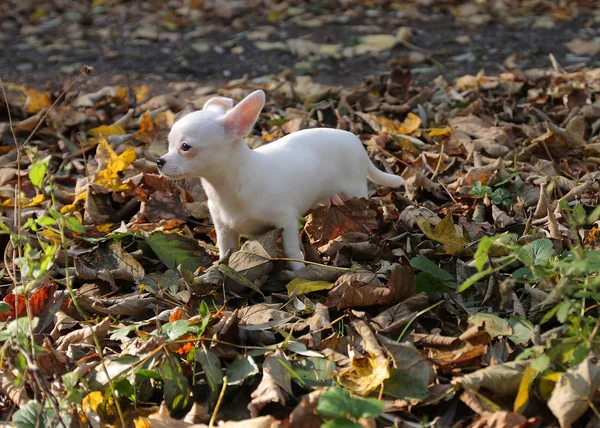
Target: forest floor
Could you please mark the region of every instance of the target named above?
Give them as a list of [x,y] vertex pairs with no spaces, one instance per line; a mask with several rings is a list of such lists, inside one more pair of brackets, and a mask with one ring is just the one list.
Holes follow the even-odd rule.
[[[596,1],[342,1],[302,2],[166,0],[130,1],[7,0],[0,3],[0,292],[0,418],[21,428],[67,426],[196,427],[353,427],[590,428],[600,426],[600,277],[600,11]],[[369,186],[369,197],[311,210],[299,223],[307,266],[295,272],[287,270],[278,229],[242,240],[240,249],[221,261],[204,191],[197,179],[174,183],[156,172],[156,159],[167,151],[167,136],[174,122],[216,95],[238,101],[259,88],[268,100],[246,142],[253,149],[304,128],[331,127],[355,133],[378,168],[406,179],[403,189]]]

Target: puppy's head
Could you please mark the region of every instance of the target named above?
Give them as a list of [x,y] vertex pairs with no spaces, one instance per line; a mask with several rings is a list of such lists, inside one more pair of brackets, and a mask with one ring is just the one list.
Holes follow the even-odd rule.
[[242,100],[237,106],[233,107],[233,100],[222,97],[216,97],[207,101],[202,110],[187,115],[174,124],[168,136],[169,146],[168,152],[157,160],[159,171],[170,179],[181,179],[206,176],[223,171],[231,161],[231,153],[236,144],[243,143],[241,139],[251,131],[265,103],[265,93],[260,90],[252,93]]

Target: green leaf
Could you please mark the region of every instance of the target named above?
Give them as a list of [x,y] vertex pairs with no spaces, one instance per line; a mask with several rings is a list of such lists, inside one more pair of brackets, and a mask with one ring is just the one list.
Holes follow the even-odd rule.
[[415,283],[415,293],[426,292],[426,293],[443,292],[448,291],[449,285],[445,282],[427,273],[423,272],[419,272],[416,276]]
[[492,202],[496,205],[500,205],[509,203],[511,199],[511,197],[510,193],[507,189],[503,188],[498,188],[492,193],[491,198]]
[[531,361],[530,366],[533,369],[538,373],[541,373],[548,369],[550,365],[551,361],[550,357],[547,355],[540,355]]
[[243,275],[227,265],[221,262],[218,267],[219,271],[221,272],[231,279],[240,284],[255,291],[264,296],[264,295],[258,286],[257,286]]
[[182,373],[182,369],[177,359],[171,355],[168,355],[159,370],[160,373],[163,379],[164,398],[168,408],[171,413],[184,409],[188,404],[190,392],[189,386],[186,378]]
[[384,381],[384,393],[398,399],[407,399],[424,400],[430,395],[424,380],[412,375],[406,371],[393,368],[390,371],[390,377]]
[[578,203],[573,208],[572,213],[575,221],[577,225],[582,225],[586,223],[586,211],[582,204]]
[[556,316],[557,320],[561,323],[565,322],[572,308],[572,305],[570,300],[566,299],[560,304],[557,313],[556,311]]
[[284,117],[283,118],[279,118],[273,119],[268,120],[267,123],[270,126],[279,126],[291,120],[291,119]]
[[195,360],[200,363],[204,371],[210,388],[211,404],[214,405],[219,395],[220,390],[220,386],[223,382],[223,375],[219,358],[212,352],[204,348],[196,349],[195,356]]
[[6,312],[10,310],[11,308],[9,304],[5,302],[0,302],[0,313]]
[[544,238],[534,241],[522,247],[517,251],[517,255],[520,261],[529,266],[533,265],[536,266],[546,263],[551,257],[555,256],[555,253],[553,243],[550,239]]
[[305,294],[316,291],[327,290],[333,288],[334,284],[330,282],[324,281],[313,281],[300,278],[295,278],[286,285],[289,297],[293,293],[300,295]]
[[19,428],[44,428],[48,426],[46,419],[45,414],[42,410],[41,404],[36,401],[31,400],[22,408],[13,414],[12,421],[15,426]]
[[492,194],[492,188],[488,186],[483,186],[481,182],[479,181],[475,181],[477,182],[474,182],[472,187],[470,191],[469,192],[470,195],[483,198],[487,195]]
[[199,328],[198,329],[197,335],[202,336],[211,318],[211,314],[207,304],[206,305],[206,301],[203,300],[200,305],[199,310],[199,314],[201,318],[202,322]]
[[492,338],[499,336],[509,336],[513,334],[512,328],[510,326],[507,320],[501,318],[495,315],[487,313],[479,313],[471,316],[468,319],[469,322],[479,327],[483,326]]
[[115,389],[121,396],[126,398],[135,403],[135,393],[134,389],[129,380],[125,378],[120,378],[122,379],[117,380],[114,384]]
[[69,390],[74,389],[77,385],[80,379],[80,377],[79,373],[75,372],[70,372],[63,375],[62,378],[63,383],[66,389]]
[[200,266],[207,268],[212,265],[212,259],[198,243],[195,239],[189,238],[173,233],[163,234],[157,233],[145,237],[145,240],[159,259],[171,270],[175,270],[180,265],[184,268],[193,272],[197,270]]
[[161,375],[157,372],[153,370],[145,369],[141,369],[136,371],[135,370],[134,374],[136,378],[136,382],[141,381],[148,379],[162,380],[162,379]]
[[42,186],[43,180],[46,175],[48,167],[49,161],[49,157],[48,159],[40,160],[34,162],[31,166],[29,173],[29,177],[33,185],[39,188],[43,187]]
[[111,341],[116,341],[125,339],[131,332],[136,330],[139,326],[135,324],[131,324],[133,325],[129,325],[122,327],[118,328],[112,331],[110,338]]
[[513,315],[508,321],[508,323],[512,329],[512,334],[508,337],[513,343],[518,344],[525,344],[529,342],[533,336],[534,326],[531,322],[526,319]]
[[528,267],[522,267],[515,270],[512,275],[514,279],[518,279],[533,280],[534,278],[533,273],[532,273],[530,268]]
[[72,216],[65,216],[64,218],[65,226],[69,229],[79,234],[85,234],[86,230],[76,217]]
[[418,255],[418,256],[412,259],[410,263],[412,267],[416,268],[429,275],[444,282],[445,283],[451,285],[456,285],[456,281],[455,277],[446,271],[442,269],[428,258],[422,255]]
[[332,373],[336,368],[335,363],[328,359],[315,357],[309,357],[293,361],[292,364],[293,371],[295,376],[291,378],[302,387],[312,389],[322,387],[331,386],[333,383]]
[[253,358],[249,355],[245,357],[240,355],[238,355],[234,361],[227,367],[227,375],[228,385],[232,386],[236,385],[240,386],[248,379],[258,374],[259,374],[259,369]]
[[339,417],[341,418],[336,418],[328,421],[321,425],[321,428],[360,428],[364,427],[360,423],[354,422],[346,418]]
[[165,324],[162,327],[162,333],[166,336],[169,341],[173,341],[188,333],[197,331],[197,327],[190,325],[187,320],[176,320],[176,321]]
[[488,260],[488,255],[491,248],[495,241],[494,237],[483,236],[481,240],[478,245],[477,249],[474,255],[474,258],[476,262],[476,267],[478,271],[482,270]]
[[5,234],[9,234],[10,236],[10,230],[7,225],[2,222],[0,222],[0,235]]
[[347,390],[339,387],[332,387],[326,392],[322,394],[319,400],[317,411],[324,416],[337,417],[348,415],[356,419],[363,418],[374,418],[380,415],[384,407],[384,403],[375,399],[361,399],[351,397]]
[[49,216],[42,216],[36,220],[37,224],[41,226],[47,226],[54,225],[56,222],[57,221],[53,218]]

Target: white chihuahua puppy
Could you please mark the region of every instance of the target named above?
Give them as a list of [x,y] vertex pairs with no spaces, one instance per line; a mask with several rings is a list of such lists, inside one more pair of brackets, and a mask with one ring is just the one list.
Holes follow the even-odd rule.
[[[251,132],[265,103],[265,93],[259,90],[250,94],[233,108],[233,100],[221,97],[212,98],[205,104],[203,110],[188,114],[173,125],[169,135],[169,151],[157,161],[160,173],[173,180],[200,177],[208,198],[208,206],[216,229],[217,241],[221,258],[231,249],[238,250],[240,234],[260,234],[272,228],[282,228],[283,249],[288,258],[302,260],[298,226],[299,217],[312,207],[320,205],[342,204],[344,199],[367,197],[367,178],[375,183],[394,188],[404,184],[403,178],[380,171],[371,162],[359,138],[347,131],[323,128],[300,130],[252,151],[242,138]],[[304,265],[299,262],[289,262],[289,267],[295,271]]]

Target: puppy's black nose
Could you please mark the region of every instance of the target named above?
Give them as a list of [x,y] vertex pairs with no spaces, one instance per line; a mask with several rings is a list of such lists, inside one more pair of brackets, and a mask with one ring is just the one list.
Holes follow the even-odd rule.
[[166,161],[162,158],[158,158],[156,162],[159,169],[163,167],[165,165]]

